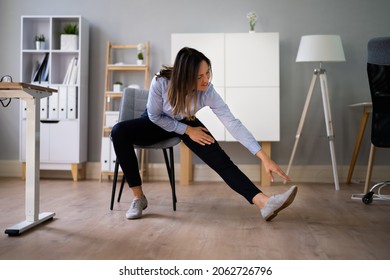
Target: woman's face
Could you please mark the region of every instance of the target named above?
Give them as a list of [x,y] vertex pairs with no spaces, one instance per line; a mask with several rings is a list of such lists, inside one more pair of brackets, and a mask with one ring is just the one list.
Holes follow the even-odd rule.
[[197,79],[197,91],[206,91],[208,88],[209,83],[211,74],[210,71],[209,67],[206,61],[202,60],[204,61],[201,61],[198,73]]

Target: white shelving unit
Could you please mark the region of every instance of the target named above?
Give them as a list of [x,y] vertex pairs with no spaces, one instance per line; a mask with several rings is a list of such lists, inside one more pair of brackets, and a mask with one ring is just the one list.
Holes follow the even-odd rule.
[[[114,90],[113,86],[116,81],[120,81],[125,84],[132,76],[136,80],[143,79],[143,88],[148,88],[150,84],[149,71],[150,47],[149,42],[141,43],[144,47],[142,51],[144,56],[144,61],[140,64],[136,64],[137,52],[138,44],[112,44],[112,42],[107,42],[106,70],[105,75],[105,80],[104,99],[102,136],[101,155],[101,164],[100,181],[105,177],[109,178],[113,176],[114,172],[116,157],[114,149],[110,139],[110,135],[112,128],[118,120],[119,116],[119,106],[123,89],[118,90]],[[141,176],[143,172],[141,169]]]
[[[21,39],[20,78],[21,82],[38,84],[59,90],[49,98],[41,99],[41,123],[40,132],[41,136],[40,153],[40,170],[68,170],[72,172],[73,181],[85,177],[85,168],[87,157],[88,78],[89,27],[87,21],[80,16],[21,16]],[[61,46],[61,35],[66,25],[71,23],[78,25],[78,45],[76,49],[64,50]],[[24,102],[21,102],[20,149],[20,159],[23,164],[23,179],[25,176],[25,144],[26,138],[25,131],[26,123]],[[45,35],[45,45],[43,49],[36,49],[35,42],[35,36],[41,34]],[[37,79],[35,73],[45,57],[47,57],[46,72]],[[75,60],[78,67],[72,67],[75,72],[74,81],[66,82],[65,77]]]

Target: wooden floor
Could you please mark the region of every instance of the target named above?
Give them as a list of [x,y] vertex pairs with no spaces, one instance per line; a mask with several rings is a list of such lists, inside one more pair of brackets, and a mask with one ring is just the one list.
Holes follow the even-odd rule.
[[[363,192],[363,185],[341,185],[341,191],[335,191],[333,184],[298,184],[299,190],[296,199],[292,205],[283,211],[271,222],[263,222],[257,209],[231,190],[223,183],[198,183],[188,186],[177,186],[178,204],[177,212],[173,212],[168,182],[150,182],[143,185],[150,203],[143,218],[138,220],[127,220],[124,215],[131,202],[130,190],[126,189],[121,202],[116,204],[113,211],[109,210],[111,182],[86,181],[74,182],[67,180],[41,180],[41,212],[56,212],[54,219],[25,232],[20,236],[13,238],[3,233],[6,228],[24,220],[24,182],[16,178],[0,178],[0,259],[18,260],[25,259],[93,260],[106,259],[130,259],[224,260],[262,259],[275,260],[296,260],[390,259],[390,201],[375,201],[370,205],[365,205],[359,200],[351,200],[351,194]],[[289,187],[281,184],[262,189],[267,194],[280,193]]]

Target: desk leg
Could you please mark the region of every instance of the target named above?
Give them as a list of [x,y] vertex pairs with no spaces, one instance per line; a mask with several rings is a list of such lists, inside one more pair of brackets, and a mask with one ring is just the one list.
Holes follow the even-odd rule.
[[[262,161],[260,164],[260,182],[261,186],[270,186],[271,184],[271,180],[268,175],[267,175]],[[271,157],[271,142],[262,142],[261,146],[263,151],[270,157]]]
[[370,112],[363,112],[361,119],[360,125],[356,141],[352,157],[350,164],[349,170],[346,183],[350,185],[351,181],[356,162],[360,148],[360,147],[364,133],[369,116]]
[[40,126],[39,119],[40,99],[26,99],[27,110],[26,127],[26,167],[25,210],[26,220],[11,227],[4,232],[9,235],[19,235],[24,231],[53,217],[55,213],[43,213],[39,214],[39,182],[40,176],[39,172],[40,164],[40,143],[39,139],[40,135]]
[[182,142],[181,141],[180,148],[180,169],[181,167],[180,174],[180,183],[183,185],[188,185],[193,179],[193,174],[192,157],[192,153],[190,149]]

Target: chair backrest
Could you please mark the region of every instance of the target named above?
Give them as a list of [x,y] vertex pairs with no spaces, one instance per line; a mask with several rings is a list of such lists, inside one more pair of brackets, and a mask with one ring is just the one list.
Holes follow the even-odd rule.
[[369,40],[367,48],[368,52],[367,67],[368,80],[369,82],[371,98],[373,105],[371,139],[372,144],[378,147],[390,147],[390,37],[379,37]]
[[149,92],[148,89],[126,88],[123,92],[123,97],[122,95],[119,111],[119,121],[129,120],[140,117],[145,111]]

